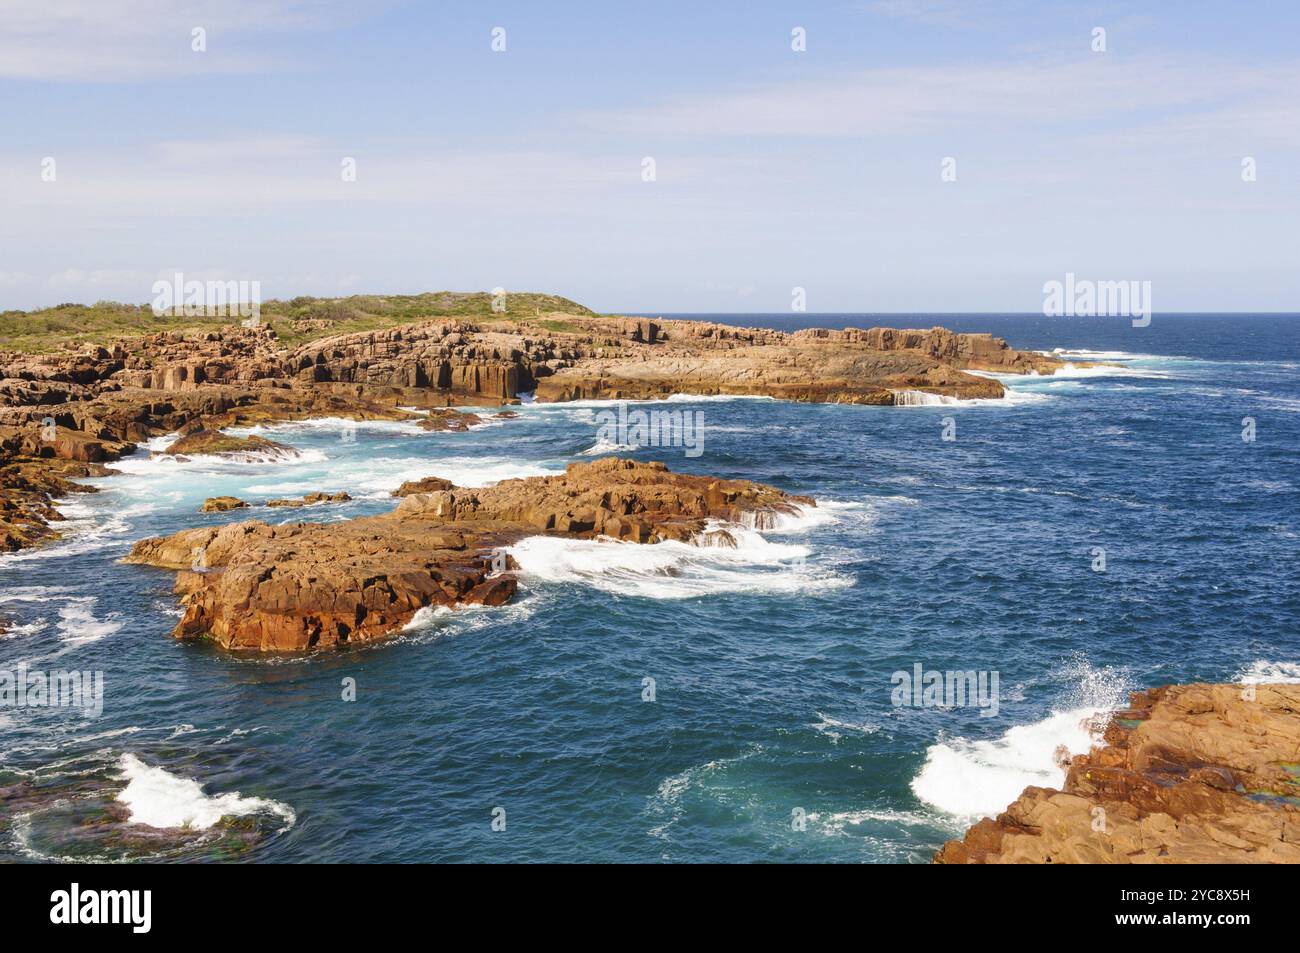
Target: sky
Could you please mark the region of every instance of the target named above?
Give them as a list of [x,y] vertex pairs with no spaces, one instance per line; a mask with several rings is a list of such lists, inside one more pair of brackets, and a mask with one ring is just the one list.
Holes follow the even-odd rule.
[[[1064,278],[1149,281],[1155,311],[1300,311],[1300,4],[1286,2],[1052,2],[1045,0],[869,0],[849,2],[456,3],[316,0],[0,0],[0,310],[107,299],[146,303],[158,278],[260,281],[263,297],[492,289],[557,293],[604,312],[788,312],[799,288],[808,312],[1039,311],[1045,282]],[[344,181],[345,159],[355,160],[355,181]]]

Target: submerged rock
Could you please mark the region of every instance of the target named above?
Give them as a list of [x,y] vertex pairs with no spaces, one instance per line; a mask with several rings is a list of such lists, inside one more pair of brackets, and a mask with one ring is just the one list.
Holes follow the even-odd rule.
[[340,502],[347,502],[353,498],[343,490],[331,494],[315,492],[304,495],[301,499],[276,499],[268,500],[265,505],[269,507],[282,507],[297,508],[325,503]]
[[424,430],[438,432],[464,432],[476,425],[482,423],[482,418],[476,414],[457,411],[446,408],[437,408],[429,411],[428,416],[419,422],[419,426]]
[[254,435],[239,437],[227,434],[218,430],[200,429],[178,439],[160,453],[176,457],[199,455],[210,455],[254,452],[259,453],[269,452],[289,455],[296,454],[293,449],[262,437]]
[[1072,759],[1062,790],[1029,786],[1002,815],[976,823],[961,840],[948,841],[934,858],[941,863],[1299,863],[1300,854],[1300,684],[1193,684],[1168,686],[1132,693],[1130,709],[1113,713],[1105,730],[1104,744]]

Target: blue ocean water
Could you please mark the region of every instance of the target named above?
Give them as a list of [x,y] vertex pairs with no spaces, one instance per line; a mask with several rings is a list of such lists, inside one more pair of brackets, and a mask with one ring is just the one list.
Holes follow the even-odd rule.
[[[942,326],[1000,334],[1017,346],[1117,364],[1053,377],[1007,377],[1008,401],[894,408],[806,405],[752,399],[674,400],[671,407],[704,414],[704,453],[652,447],[627,453],[684,471],[750,478],[816,497],[823,505],[770,531],[741,531],[738,550],[587,543],[525,544],[519,554],[526,570],[514,605],[434,615],[389,644],[306,658],[242,658],[168,638],[177,617],[170,573],[116,562],[139,537],[257,516],[302,519],[298,512],[197,513],[204,497],[227,493],[251,500],[342,488],[354,502],[311,510],[311,519],[342,519],[391,508],[388,492],[403,480],[435,473],[469,485],[554,471],[599,454],[597,404],[524,406],[520,418],[455,435],[395,425],[321,421],[271,428],[269,435],[302,451],[293,461],[160,463],[141,452],[66,506],[74,531],[50,549],[0,558],[0,610],[14,626],[0,642],[0,668],[102,670],[106,697],[98,719],[65,710],[0,709],[0,860],[62,858],[283,861],[795,861],[920,862],[977,816],[998,811],[1028,783],[1056,783],[1055,748],[1087,744],[1087,716],[1120,702],[1129,688],[1193,679],[1300,678],[1300,316],[1159,315],[1143,330],[1121,320],[1002,315],[741,315],[724,320],[762,326]],[[894,706],[892,673],[923,668],[998,673],[997,714],[974,707]],[[138,821],[190,818],[193,832],[154,844],[100,820],[111,805]],[[343,701],[344,679],[355,679],[356,701]],[[214,819],[238,817],[235,838]],[[1255,420],[1255,441],[1242,440],[1246,417]]]

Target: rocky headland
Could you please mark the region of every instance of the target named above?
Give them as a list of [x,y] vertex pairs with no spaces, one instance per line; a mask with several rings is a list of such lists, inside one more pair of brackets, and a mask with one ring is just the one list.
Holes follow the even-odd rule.
[[304,523],[275,526],[256,521],[188,530],[138,542],[125,561],[175,570],[184,613],[173,634],[179,639],[211,638],[226,649],[271,652],[294,652],[375,641],[396,633],[423,608],[467,604],[501,605],[514,595],[517,583],[505,548],[527,536],[542,534],[579,538],[609,537],[630,543],[653,544],[666,540],[691,541],[705,533],[710,520],[762,522],[815,502],[762,484],[672,473],[663,464],[608,458],[569,466],[563,475],[507,480],[485,489],[449,487],[407,495],[391,513],[326,524]]
[[[815,329],[792,333],[681,320],[658,321],[598,316],[560,297],[524,296],[532,315],[491,312],[485,296],[444,294],[405,299],[362,298],[368,320],[390,323],[368,330],[331,334],[335,312],[343,313],[342,327],[359,320],[348,302],[268,303],[268,310],[287,309],[293,316],[269,326],[180,328],[38,353],[0,349],[0,551],[19,549],[57,538],[60,515],[51,500],[91,490],[72,481],[111,472],[103,467],[151,438],[179,431],[182,438],[164,452],[172,455],[283,451],[261,437],[237,438],[221,432],[226,428],[321,417],[403,420],[432,431],[461,432],[484,422],[482,415],[452,408],[510,404],[530,395],[538,401],[662,398],[672,394],[769,396],[790,400],[884,405],[911,402],[917,392],[952,398],[998,398],[1005,392],[998,382],[970,371],[1050,374],[1063,365],[1057,358],[1014,349],[988,334],[957,334],[947,330]],[[478,308],[471,316],[418,318],[419,307],[458,311]],[[130,319],[130,306],[116,306],[113,328]]]
[[1112,714],[1100,745],[1071,760],[1062,790],[1029,786],[1003,814],[976,823],[961,840],[948,841],[934,859],[945,864],[988,863],[1300,863],[1300,684],[1192,684],[1166,686],[1132,693],[1129,709]]

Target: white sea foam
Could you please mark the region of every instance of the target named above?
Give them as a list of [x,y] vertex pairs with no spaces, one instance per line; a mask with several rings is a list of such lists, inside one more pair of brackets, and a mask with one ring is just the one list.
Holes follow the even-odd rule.
[[38,618],[28,623],[13,626],[6,630],[0,631],[0,639],[19,638],[26,636],[35,634],[47,628],[48,624],[44,618]]
[[135,476],[174,479],[191,476],[219,474],[237,474],[254,466],[287,466],[326,462],[329,458],[321,450],[285,448],[217,454],[130,456],[105,464],[107,468]]
[[1173,376],[1167,371],[1123,365],[1112,365],[1102,364],[1097,366],[1083,367],[1067,362],[1064,366],[1056,370],[1052,377],[1056,379],[1118,377],[1124,376],[1165,379]]
[[582,451],[578,455],[590,456],[604,455],[635,451],[641,448],[636,444],[621,444],[602,437],[590,447]]
[[846,734],[872,735],[881,729],[878,724],[867,722],[859,723],[837,719],[826,715],[819,711],[815,713],[820,721],[809,725],[812,729],[829,738],[836,744]]
[[999,737],[989,740],[942,740],[928,748],[925,762],[910,788],[923,801],[950,814],[962,817],[994,816],[1014,801],[1027,786],[1061,787],[1066,775],[1057,758],[1061,748],[1073,755],[1086,752],[1098,738],[1107,713],[1123,705],[1127,681],[1123,674],[1108,668],[1097,669],[1076,660],[1065,670],[1077,685],[1063,705],[1041,721],[1012,727]]
[[1048,353],[1063,360],[1100,361],[1122,361],[1171,359],[1167,356],[1112,350],[1095,350],[1083,348],[1063,348],[1057,347]]
[[840,836],[849,833],[848,828],[868,824],[881,824],[905,827],[924,827],[936,829],[956,829],[960,825],[955,825],[951,818],[916,811],[863,809],[828,813],[810,812],[807,816],[808,821],[818,826],[823,834],[829,836]]
[[1037,391],[1026,391],[1010,386],[1010,382],[1029,379],[1038,375],[1010,375],[970,370],[965,373],[1000,381],[1004,387],[1004,396],[1000,398],[960,398],[912,390],[895,392],[896,407],[980,407],[1003,408],[1053,400],[1054,396]]
[[895,406],[919,406],[958,405],[968,402],[953,396],[933,393],[917,390],[902,390],[893,392]]
[[[76,645],[97,641],[119,631],[123,625],[113,613],[101,620],[93,612],[98,597],[72,595],[51,587],[23,587],[0,594],[0,603],[58,603],[56,612],[59,619],[57,626],[62,643]],[[34,634],[48,628],[47,618],[42,616],[23,624],[15,626],[8,631],[10,637]]]
[[339,461],[329,468],[328,478],[311,471],[296,479],[251,483],[242,488],[242,492],[250,494],[286,494],[295,495],[319,490],[326,479],[331,488],[344,488],[355,497],[374,499],[388,498],[402,483],[436,475],[451,480],[456,486],[471,487],[487,486],[506,479],[553,475],[561,471],[551,467],[507,457],[452,457],[440,459],[412,456],[408,457],[380,457]]
[[325,417],[228,428],[224,432],[236,436],[262,436],[280,434],[335,432],[341,435],[347,432],[367,432],[418,435],[427,433],[419,427],[419,418],[428,415],[427,411],[412,410],[412,420],[357,420],[335,417]]
[[407,624],[403,627],[403,631],[411,631],[423,629],[451,615],[453,611],[449,606],[422,606]]
[[104,619],[97,618],[92,611],[98,599],[92,596],[70,598],[67,604],[58,610],[59,619],[58,628],[63,642],[73,644],[81,644],[98,641],[119,631],[123,626],[112,613]]
[[460,635],[494,625],[515,626],[529,618],[538,606],[536,596],[526,596],[502,606],[462,605],[453,608],[442,606],[427,606],[420,608],[402,630],[417,638],[440,638],[445,635]]
[[449,480],[456,486],[475,488],[493,485],[504,480],[540,476],[552,476],[563,471],[559,468],[526,461],[511,457],[476,457],[461,456],[438,459],[416,459],[399,473],[361,482],[361,487],[368,490],[381,489],[390,491],[397,488],[401,482],[429,476],[438,476]]
[[723,779],[731,768],[763,752],[762,746],[755,744],[736,757],[715,759],[686,769],[663,779],[658,786],[656,792],[647,802],[646,813],[660,820],[647,831],[653,837],[666,839],[671,829],[684,815],[686,809],[681,802],[686,795],[700,788],[707,789],[719,779]]
[[119,775],[128,783],[117,795],[117,800],[129,808],[133,822],[161,829],[187,828],[197,830],[210,828],[224,817],[238,817],[256,814],[269,814],[280,818],[288,828],[296,820],[294,810],[279,802],[261,798],[246,798],[235,792],[218,795],[206,795],[198,781],[176,776],[159,767],[150,766],[134,754],[126,753],[118,762]]
[[90,498],[94,503],[69,503],[64,506],[64,501],[56,501],[63,512],[71,518],[53,525],[62,538],[45,545],[11,553],[0,554],[0,566],[11,564],[60,558],[124,544],[132,528],[131,518],[156,510],[164,498],[179,499],[179,494],[157,493],[154,499],[126,505],[116,501],[118,497],[105,494]]
[[46,602],[55,601],[62,598],[61,591],[55,587],[41,586],[33,586],[31,587],[21,587],[0,592],[0,604],[15,602]]
[[1283,661],[1256,660],[1237,673],[1234,680],[1241,683],[1254,684],[1271,684],[1300,682],[1300,663]]
[[724,529],[734,538],[737,546],[695,545],[670,540],[654,544],[623,542],[604,537],[585,540],[541,536],[529,537],[511,547],[510,552],[520,566],[523,579],[547,583],[578,583],[622,595],[661,599],[679,599],[727,592],[790,593],[813,589],[819,591],[851,585],[851,578],[808,562],[808,547],[770,542],[751,529],[733,524],[712,524],[709,531]]
[[844,523],[868,525],[874,522],[882,508],[892,505],[916,505],[918,500],[902,495],[874,496],[864,501],[820,500],[816,506],[796,505],[794,513],[779,513],[767,512],[742,514],[742,523],[748,527],[772,535],[789,535],[805,533],[821,527]]
[[767,395],[707,395],[673,394],[663,398],[630,400],[618,399],[591,399],[537,403],[524,402],[523,406],[533,413],[540,413],[571,410],[609,408],[625,404],[630,406],[669,403],[696,402],[765,401],[773,401],[778,399]]
[[181,438],[180,432],[173,432],[168,434],[151,438],[141,443],[140,446],[149,453],[160,452],[164,451]]

